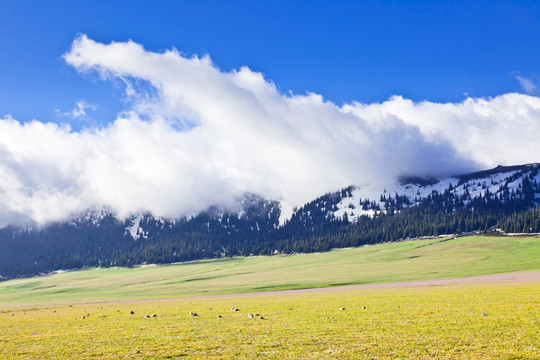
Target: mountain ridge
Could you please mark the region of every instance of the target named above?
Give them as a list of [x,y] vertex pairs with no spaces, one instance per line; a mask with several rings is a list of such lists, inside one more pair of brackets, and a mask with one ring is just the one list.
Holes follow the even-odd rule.
[[122,220],[108,209],[93,209],[70,220],[51,224],[42,228],[25,228],[10,226],[0,229],[0,275],[2,279],[39,274],[63,269],[90,266],[133,266],[145,263],[165,263],[227,256],[322,251],[337,248],[392,241],[416,237],[499,229],[508,232],[540,232],[538,205],[540,198],[540,167],[538,163],[495,168],[447,178],[419,182],[417,178],[410,178],[408,182],[399,181],[385,189],[374,199],[371,188],[364,186],[350,186],[321,196],[284,214],[285,203],[275,200],[269,200],[255,194],[244,194],[231,209],[216,206],[188,217],[178,218],[155,217],[148,213],[141,212]]

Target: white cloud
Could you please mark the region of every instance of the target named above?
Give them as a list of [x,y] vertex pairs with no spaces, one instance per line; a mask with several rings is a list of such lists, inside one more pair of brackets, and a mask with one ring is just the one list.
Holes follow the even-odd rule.
[[175,50],[152,54],[133,42],[100,44],[83,35],[77,38],[63,58],[78,71],[97,71],[103,79],[124,81],[128,86],[132,107],[107,126],[76,132],[51,124],[44,124],[37,121],[23,124],[9,117],[0,120],[0,224],[18,220],[32,219],[40,224],[64,218],[93,206],[108,206],[123,216],[144,209],[161,216],[180,216],[200,211],[213,204],[230,205],[242,192],[252,192],[299,205],[319,195],[352,184],[378,184],[380,188],[401,175],[449,175],[489,166],[539,161],[540,145],[536,138],[540,130],[540,98],[518,94],[507,94],[491,99],[467,99],[461,103],[440,104],[428,102],[416,103],[396,96],[383,103],[336,105],[317,94],[296,95],[280,93],[271,82],[246,67],[230,72],[220,71],[207,56],[187,58]]
[[58,109],[55,109],[55,112],[60,115],[67,118],[76,119],[80,117],[86,117],[87,115],[86,111],[87,109],[96,110],[97,106],[89,103],[84,100],[80,100],[78,101],[77,101],[74,107],[71,111],[67,112],[62,112]]
[[398,118],[406,124],[417,127],[426,141],[436,143],[449,142],[458,156],[472,160],[485,167],[495,166],[499,164],[520,164],[540,161],[540,144],[537,140],[540,129],[540,98],[524,94],[510,93],[493,98],[468,98],[460,103],[449,103],[443,104],[428,102],[415,103],[399,96],[394,97],[380,104],[355,104],[344,106],[343,111],[350,112],[374,125],[385,124],[389,118]]
[[90,104],[83,100],[80,100],[76,102],[75,106],[70,113],[73,118],[77,118],[81,116],[86,116],[86,109],[90,109],[95,110],[97,107],[94,105]]
[[536,89],[537,88],[536,86],[531,79],[518,75],[514,78],[516,78],[522,87],[525,92],[529,94],[533,93]]

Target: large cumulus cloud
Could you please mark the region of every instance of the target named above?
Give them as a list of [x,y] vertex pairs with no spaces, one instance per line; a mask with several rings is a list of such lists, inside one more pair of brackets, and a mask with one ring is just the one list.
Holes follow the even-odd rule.
[[272,82],[246,67],[230,72],[221,71],[208,57],[185,57],[176,50],[154,53],[133,42],[101,44],[82,35],[75,39],[70,50],[64,56],[65,61],[79,72],[97,72],[103,80],[123,81],[130,107],[106,126],[74,132],[68,128],[36,121],[23,124],[8,116],[0,120],[0,225],[17,221],[31,221],[41,224],[65,218],[91,207],[110,207],[122,217],[144,209],[160,216],[181,216],[197,212],[215,204],[232,207],[236,198],[246,191],[300,205],[323,193],[353,184],[376,184],[380,189],[401,175],[442,176],[495,165],[538,161],[540,143],[535,139],[540,130],[540,98],[518,94],[507,94],[491,99],[467,99],[461,103],[440,104],[428,102],[415,103],[397,96],[382,103],[337,105],[316,94],[295,95],[281,93]]

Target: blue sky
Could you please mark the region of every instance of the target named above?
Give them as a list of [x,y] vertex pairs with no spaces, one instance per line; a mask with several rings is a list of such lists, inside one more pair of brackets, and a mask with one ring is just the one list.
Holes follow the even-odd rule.
[[[151,51],[161,52],[174,47],[184,54],[209,54],[216,66],[225,71],[245,66],[262,73],[285,93],[290,90],[296,94],[315,92],[338,104],[356,101],[367,103],[385,101],[392,95],[401,95],[414,101],[454,102],[463,100],[466,96],[487,97],[512,92],[526,92],[516,77],[520,76],[537,84],[540,71],[540,1],[223,1],[4,1],[0,5],[0,117],[9,114],[19,120],[63,121],[55,110],[69,112],[80,98],[96,106],[91,119],[99,123],[109,123],[125,105],[118,87],[92,76],[82,76],[64,63],[62,57],[78,34],[82,32],[98,42],[124,41],[131,39]],[[74,122],[72,127],[77,128],[82,125]]]
[[193,214],[215,205],[230,208],[247,192],[282,201],[289,210],[321,195],[351,185],[359,186],[375,199],[402,175],[445,177],[497,166],[540,162],[540,103],[540,2],[536,1],[54,1],[0,1],[0,227],[9,223],[42,224],[75,216],[88,209],[112,208],[121,218],[146,210],[157,216],[174,217]]

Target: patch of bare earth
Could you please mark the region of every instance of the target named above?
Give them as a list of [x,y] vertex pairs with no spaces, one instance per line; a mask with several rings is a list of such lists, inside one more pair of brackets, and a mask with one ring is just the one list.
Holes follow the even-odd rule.
[[135,303],[157,301],[184,300],[210,298],[225,298],[229,297],[281,295],[311,293],[318,293],[355,290],[370,289],[399,288],[437,286],[466,285],[524,282],[540,282],[540,271],[534,271],[530,272],[485,275],[461,278],[408,281],[387,283],[364,284],[332,287],[305,289],[287,290],[234,294],[183,297],[139,300],[134,300],[106,302],[109,304],[114,304]]

